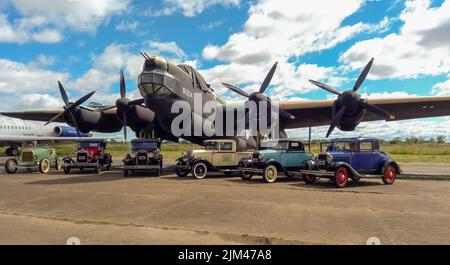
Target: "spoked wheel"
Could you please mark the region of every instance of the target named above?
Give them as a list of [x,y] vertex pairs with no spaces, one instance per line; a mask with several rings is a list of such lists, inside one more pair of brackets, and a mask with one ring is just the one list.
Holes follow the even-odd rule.
[[309,184],[313,184],[316,181],[317,177],[313,175],[309,174],[302,174],[303,179],[305,183]]
[[5,163],[5,170],[8,174],[12,174],[16,173],[17,169],[17,165],[18,163],[16,159],[12,158],[9,158]]
[[383,173],[383,175],[382,179],[383,183],[388,185],[393,184],[396,178],[396,168],[392,165],[388,165],[385,169]]
[[48,173],[50,169],[51,164],[49,160],[47,159],[42,159],[39,164],[39,171],[44,174]]
[[334,181],[335,185],[339,188],[343,188],[347,185],[348,181],[349,174],[347,168],[343,166],[341,166],[337,168],[335,172],[335,177]]
[[263,178],[267,183],[271,183],[275,182],[278,176],[278,171],[275,165],[269,165],[265,167],[263,173]]
[[195,164],[192,169],[192,174],[195,178],[200,179],[202,179],[206,177],[207,173],[207,167],[203,162],[199,162]]
[[185,177],[187,176],[189,172],[188,170],[184,170],[180,168],[180,163],[177,163],[176,167],[175,168],[175,172],[178,177]]

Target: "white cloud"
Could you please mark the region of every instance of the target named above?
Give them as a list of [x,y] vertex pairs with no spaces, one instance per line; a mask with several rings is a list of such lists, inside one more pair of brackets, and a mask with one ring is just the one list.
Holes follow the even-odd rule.
[[186,55],[184,51],[174,42],[166,42],[150,41],[148,44],[150,50],[154,53],[158,55],[161,54],[161,55],[168,54],[171,58],[168,59],[183,60],[186,56]]
[[160,16],[165,15],[163,16],[171,15],[178,12],[181,13],[185,16],[191,17],[203,12],[206,9],[212,6],[221,5],[226,7],[233,6],[239,6],[241,0],[192,0],[188,1],[182,0],[163,0],[163,8],[159,10],[153,10],[145,13],[152,16]]
[[[176,62],[182,62],[186,60],[187,56],[185,52],[174,42],[147,41],[141,49],[137,49],[136,44],[111,44],[105,48],[101,54],[92,57],[93,66],[80,77],[70,82],[70,87],[80,90],[84,92],[95,90],[99,92],[93,97],[101,99],[99,101],[104,102],[100,96],[101,95],[107,94],[112,84],[119,81],[119,73],[120,69],[124,70],[127,80],[136,81],[138,75],[142,70],[142,66],[144,62],[143,57],[139,54],[139,50],[143,50],[151,54],[165,54],[167,58]],[[196,60],[186,62],[196,64]],[[134,86],[128,88],[129,90],[137,88]],[[118,88],[113,88],[113,91],[118,91]]]
[[95,33],[98,26],[108,21],[110,16],[124,11],[128,4],[128,0],[103,0],[91,1],[87,0],[67,1],[63,1],[43,0],[39,1],[27,0],[9,0],[12,6],[16,9],[20,16],[11,22],[5,14],[0,14],[0,42],[12,42],[23,43],[33,41],[48,43],[54,43],[63,40],[62,31],[66,28],[76,31],[84,32]]
[[[47,94],[42,94],[32,93],[30,94],[15,94],[11,95],[11,94],[0,97],[0,103],[2,106],[1,111],[15,111],[22,110],[51,109],[60,108],[63,104],[61,99],[51,95]],[[12,97],[20,98],[20,100],[11,100]]]
[[[358,0],[346,1],[337,5],[329,5],[326,0],[308,1],[277,1],[263,0],[251,6],[249,10],[249,17],[244,26],[243,31],[232,34],[226,43],[221,46],[210,44],[203,49],[203,58],[210,60],[218,60],[226,63],[202,71],[206,78],[211,81],[212,85],[223,94],[226,90],[221,88],[220,81],[256,88],[259,86],[270,67],[275,61],[280,62],[272,83],[276,87],[272,92],[272,98],[287,98],[297,93],[305,93],[318,88],[309,83],[307,79],[317,79],[325,81],[334,86],[338,86],[348,80],[339,76],[345,68],[322,67],[317,65],[301,63],[301,56],[309,52],[315,52],[331,48],[344,41],[362,32],[383,32],[391,25],[391,19],[386,18],[375,24],[357,23],[353,25],[341,26],[344,19],[358,10],[363,2]],[[292,59],[297,62],[292,64]]]
[[[438,121],[429,119],[402,121],[394,121],[388,122],[384,121],[364,122],[357,127],[355,131],[349,132],[345,132],[335,129],[330,137],[331,138],[362,136],[375,135],[380,138],[385,139],[392,139],[396,137],[404,138],[413,136],[418,137],[423,137],[427,139],[432,137],[434,138],[439,135],[450,136],[450,119],[446,118],[438,118]],[[329,126],[312,127],[312,133],[313,139],[324,139]],[[304,139],[308,139],[308,128],[303,129],[293,129],[287,130],[289,137],[298,137]]]
[[119,31],[128,31],[135,32],[137,29],[139,25],[138,21],[134,20],[122,20],[116,25],[115,29]]
[[448,75],[449,79],[443,82],[435,84],[433,87],[432,92],[433,95],[440,96],[450,96],[450,74]]
[[69,75],[68,73],[50,71],[41,69],[25,64],[5,59],[0,59],[0,92],[5,93],[26,93],[37,92],[44,93],[47,91],[56,89],[58,80],[64,81],[68,79]]
[[399,18],[404,24],[399,33],[392,33],[383,38],[376,38],[359,42],[355,44],[340,57],[340,61],[346,63],[353,69],[357,69],[363,67],[371,57],[375,57],[376,61],[369,77],[374,79],[387,78],[415,78],[421,75],[436,75],[447,73],[450,68],[450,62],[446,59],[450,57],[450,38],[448,33],[450,29],[450,1],[444,1],[441,6],[430,8],[430,1],[426,0],[419,0],[415,1],[406,1],[405,8]]

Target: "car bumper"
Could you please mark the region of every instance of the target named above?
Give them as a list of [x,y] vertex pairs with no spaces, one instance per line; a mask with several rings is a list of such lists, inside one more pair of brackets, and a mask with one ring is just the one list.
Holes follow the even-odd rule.
[[333,171],[319,170],[300,170],[299,172],[300,174],[304,174],[316,176],[321,177],[334,177],[334,173]]
[[93,167],[97,167],[98,163],[80,162],[77,162],[73,163],[64,163],[63,162],[62,167],[71,168],[84,168]]
[[160,165],[124,165],[122,168],[125,170],[149,170],[160,169]]

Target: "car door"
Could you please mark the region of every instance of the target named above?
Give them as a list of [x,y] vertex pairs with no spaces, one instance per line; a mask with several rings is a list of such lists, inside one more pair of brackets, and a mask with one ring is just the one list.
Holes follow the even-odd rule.
[[233,147],[231,142],[221,142],[219,145],[219,150],[214,152],[213,157],[213,162],[214,166],[231,166],[235,165],[235,157],[236,153],[234,152],[233,151]]
[[378,162],[378,158],[376,154],[377,150],[375,142],[367,140],[368,141],[360,141],[358,151],[354,153],[352,160],[352,164],[353,168],[359,172],[368,174],[372,172],[377,169]]
[[302,143],[294,142],[290,142],[287,150],[281,150],[281,164],[286,168],[298,168],[300,165],[302,161],[301,162],[301,157],[304,152],[299,145]]
[[334,163],[335,162],[343,162],[352,165],[352,158],[353,154],[356,149],[355,145],[350,142],[334,142],[332,146],[331,147],[333,151],[329,152],[332,154]]

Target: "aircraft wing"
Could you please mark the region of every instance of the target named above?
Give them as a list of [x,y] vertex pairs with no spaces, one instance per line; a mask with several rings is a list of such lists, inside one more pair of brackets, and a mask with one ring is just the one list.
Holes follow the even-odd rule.
[[[1,112],[0,114],[5,116],[27,120],[44,121],[48,121],[55,116],[60,113],[64,111],[63,109],[54,109],[52,110],[28,111],[12,112]],[[103,111],[105,114],[110,115],[116,115],[116,108],[115,108]],[[66,122],[63,116],[60,117],[60,118],[55,121],[56,122]]]
[[[368,103],[375,105],[383,109],[395,117],[391,121],[410,119],[446,116],[450,116],[450,97],[410,97],[408,98],[376,99],[369,99]],[[332,106],[334,99],[330,100],[312,101],[288,101],[280,102],[280,109],[284,109],[295,116],[295,120],[282,119],[283,127],[287,129],[320,126],[330,124],[332,116]],[[370,121],[383,120],[383,118],[366,111],[363,121]]]
[[95,138],[89,137],[81,137],[83,138],[75,137],[55,137],[33,136],[0,136],[0,146],[9,146],[14,144],[18,144],[21,145],[22,143],[35,142],[35,141],[39,143],[47,142],[64,141],[72,141],[82,139],[87,139],[91,140]]

